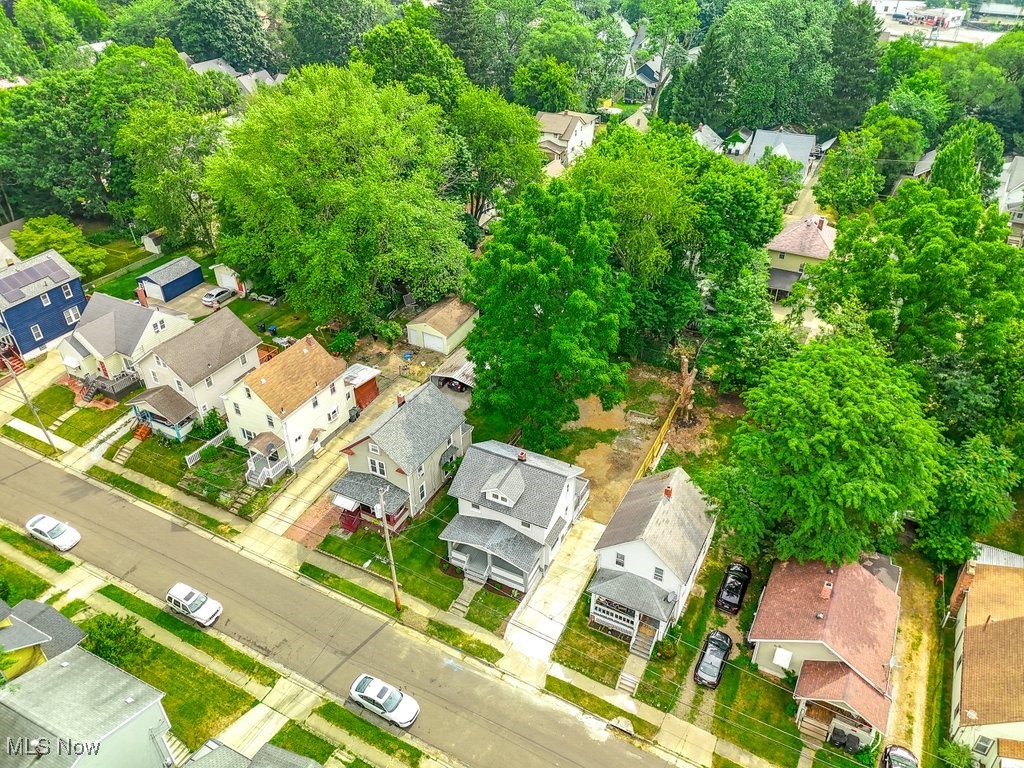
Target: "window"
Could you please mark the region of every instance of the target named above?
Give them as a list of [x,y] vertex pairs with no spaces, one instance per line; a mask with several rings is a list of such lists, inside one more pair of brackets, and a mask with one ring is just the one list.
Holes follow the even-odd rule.
[[335,421],[339,416],[339,410],[335,407],[328,415],[328,423]]
[[155,370],[151,370],[151,378],[154,384],[159,384],[159,378],[158,374]]
[[302,438],[301,434],[296,436],[294,442],[296,443],[300,442]]
[[336,393],[336,382],[331,382],[329,390],[332,395]]
[[241,366],[245,366],[247,363],[247,358],[246,354],[243,353],[239,358]]
[[373,443],[369,443],[368,449],[371,454],[379,455],[380,453],[379,447]]
[[424,474],[424,467],[422,464],[418,467],[417,472],[418,476],[422,477]]
[[30,326],[30,330],[35,341],[39,341],[43,339],[43,334],[38,324]]
[[70,284],[66,284],[62,286],[62,290],[64,298],[68,299],[72,298],[73,294],[72,288]]
[[40,296],[41,301],[43,307],[50,306],[51,300],[48,294],[44,292]]
[[526,521],[521,521],[521,526],[528,529],[531,527],[530,523]]
[[238,403],[233,403],[233,409],[236,415],[240,416],[241,415],[241,411],[240,407]]
[[62,312],[67,325],[72,325],[78,321],[80,317],[80,310],[76,307],[72,307]]
[[351,391],[346,391],[346,400],[350,400],[349,401],[352,399],[352,395]]
[[779,260],[783,260],[785,259],[785,255],[784,253],[780,253],[779,256]]
[[447,446],[450,447],[453,445],[453,438],[450,434],[447,439]]
[[616,553],[615,558],[615,562],[616,566],[620,567],[624,567],[625,563],[625,558],[624,554],[620,553]]
[[152,323],[152,328],[155,333],[159,333],[161,329],[162,331],[161,325],[165,322],[161,320],[162,321],[156,321]]
[[250,441],[254,439],[255,435],[254,433],[247,429],[243,428],[242,433],[243,438],[246,442]]
[[200,411],[203,415],[207,414],[208,410],[209,410],[209,406],[207,403],[203,403],[200,407]]
[[425,499],[426,495],[426,490],[425,483],[419,485],[419,498],[421,501]]
[[488,492],[488,498],[501,504],[507,506],[511,506],[510,500],[505,496],[495,491]]
[[166,365],[162,359],[158,354],[154,356],[156,364],[161,367],[166,367]]
[[662,582],[664,578],[664,570],[661,568],[655,567],[653,576],[654,580],[658,582]]
[[274,419],[272,415],[268,414],[266,416],[266,422],[268,426],[269,427],[273,428],[275,425]]
[[988,737],[983,736],[979,736],[973,748],[973,752],[980,755],[987,755],[990,751],[994,743],[994,740]]
[[244,393],[247,399],[252,399],[252,395],[251,391],[248,387],[244,387]]
[[180,379],[175,379],[175,386],[177,390],[180,394],[184,392],[184,386]]
[[314,409],[318,407],[318,397],[314,396],[312,400],[312,406]]
[[472,503],[470,505],[472,509],[479,510],[480,508],[478,504]]
[[383,462],[372,458],[369,458],[369,468],[370,472],[386,479],[386,468]]
[[206,385],[209,389],[213,387],[213,378],[208,376],[205,380]]

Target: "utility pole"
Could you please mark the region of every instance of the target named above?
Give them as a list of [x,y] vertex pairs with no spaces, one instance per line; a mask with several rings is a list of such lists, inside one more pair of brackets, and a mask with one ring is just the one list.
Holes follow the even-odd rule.
[[384,497],[384,490],[382,487],[379,491],[379,504],[377,505],[379,512],[377,516],[381,519],[388,558],[393,589],[396,610],[400,612],[402,608],[391,542],[389,525],[387,519]]
[[55,454],[59,454],[58,450],[54,444],[49,433],[43,424],[35,406],[28,397],[22,386],[17,374],[7,358],[0,354],[0,359],[2,359],[5,365],[12,375],[16,383],[24,401],[34,416],[46,440]]

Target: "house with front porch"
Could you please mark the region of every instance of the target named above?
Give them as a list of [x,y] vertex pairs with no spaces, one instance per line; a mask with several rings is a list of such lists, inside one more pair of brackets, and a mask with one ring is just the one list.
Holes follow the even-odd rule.
[[899,585],[902,569],[880,555],[863,556],[859,562],[832,567],[820,561],[776,562],[763,593],[747,639],[754,647],[752,659],[760,671],[780,678],[796,675],[795,697],[798,707],[796,717],[801,733],[809,740],[822,741],[842,735],[851,753],[888,732],[892,698],[892,669],[900,609]]
[[[358,413],[351,377],[356,366],[348,366],[343,359],[331,355],[311,335],[307,335],[264,364],[247,374],[223,394],[229,434],[249,452],[247,482],[257,487],[273,482],[288,469],[296,469],[311,458]],[[367,366],[358,366],[376,377],[380,372]]]
[[59,344],[58,350],[67,372],[82,383],[84,399],[89,400],[97,391],[115,397],[142,385],[137,364],[142,357],[159,344],[189,329],[193,323],[185,314],[165,308],[150,308],[95,292],[87,303],[75,330]]
[[260,339],[231,311],[223,310],[214,313],[190,328],[144,353],[137,363],[137,370],[147,390],[127,401],[138,419],[162,434],[180,441],[186,436],[196,421],[202,420],[211,409],[224,413],[223,395],[243,377],[260,365],[258,350]]
[[459,511],[438,537],[448,544],[448,562],[464,571],[466,578],[483,583],[489,580],[522,592],[528,592],[547,569],[563,540],[589,500],[589,480],[583,477],[584,468],[497,441],[486,441],[469,447],[449,490],[449,495],[458,499]]
[[373,511],[383,490],[389,529],[396,530],[403,528],[409,520],[420,514],[450,475],[451,466],[455,459],[464,455],[471,442],[472,427],[466,424],[464,414],[446,394],[429,382],[405,394],[397,395],[396,402],[363,433],[343,450],[348,458],[348,471],[330,487],[335,494],[333,505],[339,508],[342,529],[352,531],[364,525],[375,526],[380,524]]
[[713,538],[715,519],[701,491],[682,468],[675,468],[635,481],[618,506],[596,546],[597,569],[586,590],[590,597],[589,622],[627,640],[631,653],[649,659],[655,642],[664,638],[669,628],[679,619]]

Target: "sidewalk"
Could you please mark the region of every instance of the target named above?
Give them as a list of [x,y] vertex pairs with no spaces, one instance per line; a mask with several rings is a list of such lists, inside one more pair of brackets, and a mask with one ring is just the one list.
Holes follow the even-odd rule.
[[71,451],[77,447],[75,444],[48,431],[45,432],[36,425],[24,421],[18,418],[12,418],[7,421],[7,425],[42,442],[47,442],[47,435],[57,449],[63,452]]
[[[54,383],[59,376],[65,373],[65,368],[61,359],[56,350],[50,350],[41,360],[33,361],[33,366],[24,372],[18,375],[18,380],[30,399],[34,397]],[[0,412],[9,414],[24,404],[16,383],[11,381],[3,386],[4,392],[10,394],[10,398],[0,398]]]

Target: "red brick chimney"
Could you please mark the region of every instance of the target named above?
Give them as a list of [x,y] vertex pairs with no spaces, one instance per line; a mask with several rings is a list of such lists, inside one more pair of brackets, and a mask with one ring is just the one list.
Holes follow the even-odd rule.
[[144,307],[148,307],[148,300],[143,286],[138,286],[135,291],[140,305]]
[[526,462],[527,460],[527,455],[525,451],[519,451],[518,455],[517,456],[517,460],[521,462]]
[[969,561],[961,570],[954,586],[952,595],[950,599],[949,614],[955,617],[959,612],[965,598],[970,589],[975,573],[975,563]]
[[825,581],[821,590],[820,595],[821,599],[825,600],[829,600],[831,596],[833,589],[833,583],[829,581]]
[[666,486],[664,490],[664,495],[667,499],[671,499],[672,497],[673,491],[671,486]]
[[405,395],[403,394],[399,394],[396,399],[397,405],[398,406],[400,407],[404,405],[406,401]]
[[817,227],[819,231],[823,231],[826,220],[824,216],[819,216],[817,222]]

